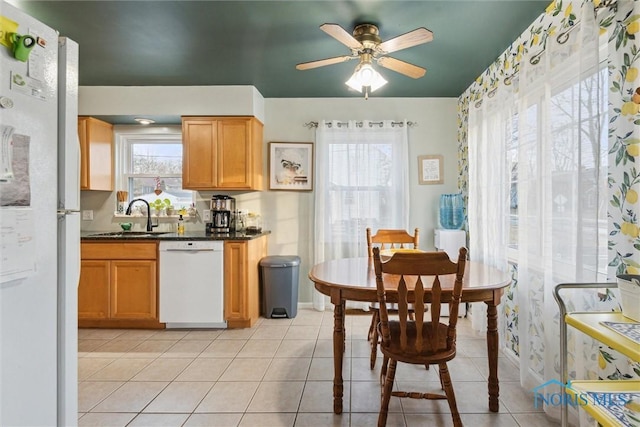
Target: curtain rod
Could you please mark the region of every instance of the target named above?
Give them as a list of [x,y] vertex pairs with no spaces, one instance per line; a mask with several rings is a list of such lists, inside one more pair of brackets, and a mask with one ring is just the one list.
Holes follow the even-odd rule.
[[[315,121],[309,121],[311,122],[304,123],[303,127],[304,126],[310,129],[312,128],[316,128],[319,126],[319,122]],[[407,121],[407,126],[410,127],[418,126],[418,122]],[[397,125],[401,127],[404,126],[404,122],[391,122],[392,126],[396,126]],[[369,122],[369,126],[377,125],[382,126],[384,122]],[[357,127],[363,127],[363,121],[357,121],[356,124]],[[338,122],[338,126],[347,125],[347,122]],[[333,126],[331,122],[325,124],[329,127]]]

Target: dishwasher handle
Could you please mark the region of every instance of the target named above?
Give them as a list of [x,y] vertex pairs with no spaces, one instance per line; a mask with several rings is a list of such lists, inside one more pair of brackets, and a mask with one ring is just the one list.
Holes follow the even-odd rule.
[[[200,248],[192,249],[187,249],[185,248],[177,249],[168,248],[170,249],[166,249],[163,251],[170,252],[214,252],[217,250],[211,249]],[[216,252],[220,252],[222,251],[218,251]]]

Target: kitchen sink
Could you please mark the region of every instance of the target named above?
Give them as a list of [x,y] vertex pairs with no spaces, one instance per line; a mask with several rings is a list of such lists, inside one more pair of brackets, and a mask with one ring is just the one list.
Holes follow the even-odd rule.
[[166,234],[169,232],[158,232],[136,231],[119,231],[115,232],[108,232],[91,234],[86,237],[110,237],[108,236],[115,237],[131,238],[142,237],[151,237]]

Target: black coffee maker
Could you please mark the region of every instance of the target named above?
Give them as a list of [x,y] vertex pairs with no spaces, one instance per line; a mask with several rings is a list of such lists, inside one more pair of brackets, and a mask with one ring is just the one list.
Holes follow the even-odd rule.
[[217,234],[228,233],[233,229],[232,221],[233,217],[232,215],[235,210],[235,199],[226,195],[213,195],[210,203],[211,217],[211,222],[206,224],[206,229],[207,233]]

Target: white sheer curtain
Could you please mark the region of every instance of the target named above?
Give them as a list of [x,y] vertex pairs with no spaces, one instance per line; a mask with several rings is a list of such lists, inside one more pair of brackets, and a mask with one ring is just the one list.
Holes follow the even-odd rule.
[[[591,2],[584,2],[581,10],[576,11],[579,22],[565,43],[559,43],[556,38],[550,38],[545,54],[537,65],[526,62],[521,70],[518,88],[519,94],[518,208],[518,277],[521,295],[519,332],[520,347],[521,381],[525,387],[534,387],[550,379],[559,379],[558,309],[551,292],[557,283],[606,281],[607,239],[607,137],[606,116],[607,106],[606,69],[599,61],[599,30]],[[583,373],[588,359],[578,355],[572,370]],[[583,309],[577,295],[571,298],[577,309]],[[554,413],[559,408],[546,408],[547,412]]]
[[[316,138],[315,245],[314,255],[316,263],[339,258],[367,256],[365,230],[369,226],[374,230],[381,228],[407,228],[409,211],[408,154],[408,135],[406,122],[379,121],[344,122],[334,121],[323,121],[318,124]],[[324,310],[325,298],[315,291],[314,298],[314,308]],[[368,309],[368,304],[354,304],[348,306]]]
[[[480,108],[470,106],[469,129],[469,224],[471,257],[504,268],[508,259],[517,265],[517,280],[519,359],[522,386],[529,390],[551,379],[559,379],[559,346],[558,309],[552,295],[555,285],[564,282],[606,281],[607,221],[606,205],[607,193],[606,69],[599,63],[599,32],[591,2],[583,2],[581,10],[575,10],[576,24],[566,38],[557,34],[549,35],[544,52],[534,51],[523,58],[519,72],[510,87],[500,86],[494,100],[485,97]],[[584,364],[593,363],[580,345],[580,340],[574,339],[575,346],[569,355],[571,372],[585,372]],[[483,322],[484,314],[474,307],[473,318],[476,324]],[[572,304],[578,309],[587,301],[569,296]],[[558,417],[559,407],[545,407],[547,413]]]
[[[491,98],[486,98],[478,108],[471,107],[469,117],[469,172],[468,221],[470,241],[470,256],[472,260],[485,263],[506,271],[508,267],[507,262],[507,251],[509,242],[510,222],[510,177],[514,162],[513,155],[509,149],[512,145],[514,111],[512,93],[507,86]],[[472,326],[478,330],[486,330],[487,324],[485,303],[473,303],[471,311]],[[502,328],[499,326],[500,338],[502,343]],[[497,319],[501,322],[502,316]]]

